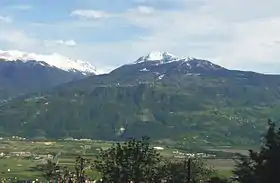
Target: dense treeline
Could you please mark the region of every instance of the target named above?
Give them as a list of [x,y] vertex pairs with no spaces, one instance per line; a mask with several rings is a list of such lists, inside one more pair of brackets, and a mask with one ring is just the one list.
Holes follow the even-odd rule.
[[[142,84],[131,86],[94,87],[89,90],[76,89],[68,90],[59,90],[49,94],[11,101],[0,107],[0,136],[7,136],[16,135],[34,139],[51,138],[88,138],[104,140],[123,140],[129,137],[141,138],[143,136],[148,136],[153,139],[167,139],[189,143],[215,145],[240,145],[257,144],[262,130],[265,125],[262,121],[269,115],[276,119],[280,118],[278,110],[279,104],[274,91],[252,86],[243,88],[232,84],[223,83],[219,80],[213,81],[191,78],[199,80],[198,84],[187,83],[179,88],[159,81],[153,85],[149,84]],[[253,99],[260,103],[252,103]]]
[[236,161],[236,166],[233,172],[235,176],[235,180],[231,179],[228,180],[217,177],[216,172],[204,163],[203,159],[195,158],[189,158],[181,161],[176,160],[164,159],[155,149],[150,146],[149,139],[145,137],[140,140],[131,139],[123,143],[117,143],[110,148],[105,150],[101,150],[93,162],[89,161],[82,157],[77,157],[73,172],[64,167],[61,167],[55,163],[50,161],[47,164],[37,167],[43,174],[44,177],[50,182],[81,183],[91,179],[86,174],[87,169],[95,169],[99,174],[98,181],[106,183],[125,183],[129,182],[142,183],[159,183],[163,182],[172,183],[227,183],[237,181],[240,183],[279,183],[278,176],[280,168],[280,129],[276,129],[276,124],[269,120],[269,127],[259,152],[250,150],[249,156],[239,155]]
[[267,132],[264,138],[264,142],[261,147],[259,152],[254,151],[250,150],[249,152],[249,156],[242,156],[241,154],[237,162],[236,168],[234,171],[235,174],[238,175],[238,180],[242,183],[279,183],[280,157],[280,128],[276,130],[276,125],[270,120],[268,121],[269,127]]

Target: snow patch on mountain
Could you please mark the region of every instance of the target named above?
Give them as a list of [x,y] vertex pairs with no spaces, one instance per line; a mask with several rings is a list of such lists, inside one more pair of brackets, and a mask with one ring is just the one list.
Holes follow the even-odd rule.
[[211,62],[206,60],[194,59],[190,59],[186,62],[187,64],[187,66],[191,69],[193,67],[199,68],[210,69],[226,69],[220,66],[215,64],[214,64]]
[[165,74],[163,74],[159,76],[158,79],[161,80],[164,78]]
[[156,51],[158,52],[152,52],[145,56],[143,56],[138,59],[137,59],[135,63],[141,63],[151,61],[157,61],[161,63],[168,63],[174,61],[183,60],[179,58],[170,53],[166,52],[162,52]]
[[140,72],[145,72],[150,71],[146,68],[142,69],[141,68]]
[[[170,53],[166,52],[160,52],[156,51],[158,52],[152,52],[148,54],[145,56],[143,56],[138,59],[133,63],[131,64],[135,64],[152,63],[153,66],[157,66],[174,62],[180,62],[180,64],[190,70],[193,69],[198,68],[202,68],[206,70],[212,69],[210,70],[224,69],[226,69],[209,61],[192,57],[178,57]],[[142,65],[145,66],[146,68],[146,65]]]
[[46,63],[50,66],[58,68],[65,71],[72,72],[80,72],[85,75],[89,75],[96,74],[97,72],[95,67],[90,64],[90,63],[85,61],[72,59],[68,57],[55,53],[49,55],[45,54],[43,54],[29,53],[17,50],[12,50],[6,51],[0,50],[0,59],[2,59],[6,61],[20,61],[24,62],[37,61],[39,65],[40,64],[44,66],[46,65],[42,64],[42,61]]

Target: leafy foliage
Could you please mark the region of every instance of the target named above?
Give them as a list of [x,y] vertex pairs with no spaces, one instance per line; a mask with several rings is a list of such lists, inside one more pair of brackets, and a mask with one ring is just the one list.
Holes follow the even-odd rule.
[[259,152],[257,152],[250,150],[249,153],[249,157],[243,156],[240,157],[236,168],[235,173],[241,183],[274,183],[279,182],[278,178],[279,174],[280,164],[280,129],[276,130],[275,124],[270,120],[268,121],[269,127],[267,132],[265,136],[265,141],[261,148]]
[[69,168],[59,166],[51,160],[48,160],[45,164],[39,165],[35,168],[39,171],[42,172],[44,178],[49,182],[53,182],[70,183],[85,183],[87,179],[87,177],[85,174],[85,170],[88,164],[89,164],[88,160],[87,160],[80,156],[79,155],[76,159],[75,165],[74,166],[75,172],[71,171]]
[[137,183],[142,182],[151,182],[156,181],[158,168],[160,164],[160,157],[158,153],[153,148],[149,146],[148,139],[144,138],[139,141],[134,140],[127,141],[122,144],[118,143],[114,146],[107,150],[102,150],[94,164],[97,171],[101,173],[102,179],[106,182],[114,182],[119,183],[132,181]]
[[85,182],[87,177],[86,178],[85,171],[86,170],[88,163],[89,165],[89,160],[87,160],[80,156],[79,155],[76,159],[75,166],[75,170],[76,176],[75,176],[77,180],[78,183],[83,183]]
[[133,182],[138,183],[142,182],[153,183],[159,183],[163,182],[170,183],[176,182],[177,183],[195,183],[199,182],[208,183],[226,183],[225,180],[216,177],[212,177],[214,172],[211,168],[204,164],[202,159],[192,158],[186,159],[182,161],[176,161],[164,159],[159,154],[154,148],[150,146],[149,139],[150,138],[144,137],[140,140],[130,139],[122,143],[116,143],[110,148],[105,150],[101,150],[99,154],[96,156],[92,166],[87,166],[91,163],[86,159],[80,156],[77,157],[74,167],[74,171],[70,171],[70,169],[64,167],[60,167],[51,161],[49,161],[45,164],[36,168],[42,172],[45,178],[50,182],[75,183],[83,183],[90,179],[86,174],[86,169],[89,167],[100,172],[101,182],[108,183],[115,182],[113,183]]
[[206,182],[209,183],[230,183],[230,181],[229,180],[218,177],[212,177],[212,179],[211,177],[209,181]]
[[41,171],[43,173],[43,177],[48,181],[50,182],[53,181],[57,180],[61,177],[60,176],[61,167],[59,166],[54,162],[50,160],[47,160],[46,164],[38,165],[37,170]]
[[174,183],[172,182],[181,183],[186,183],[204,182],[208,181],[213,174],[213,170],[205,164],[204,164],[202,160],[196,158],[186,159],[182,161],[178,161],[166,160],[161,157],[154,148],[150,147],[148,140],[145,136],[142,140],[138,140],[132,139],[123,143],[118,143],[114,146],[106,150],[102,150],[96,159],[94,168],[95,168],[99,171],[104,182],[117,182],[115,183],[129,182],[131,181],[137,183],[141,182],[154,183],[161,182]]
[[205,164],[204,163],[201,159],[194,158],[190,158],[182,161],[176,161],[168,160],[165,164],[162,169],[164,173],[164,180],[165,180],[169,183],[174,183],[172,182],[180,183],[184,183],[189,182],[187,183],[205,182],[209,180],[209,179],[212,175],[214,171]]

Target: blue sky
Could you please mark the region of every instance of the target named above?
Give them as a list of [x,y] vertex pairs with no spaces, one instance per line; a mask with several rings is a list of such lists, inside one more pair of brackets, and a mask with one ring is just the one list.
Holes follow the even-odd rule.
[[115,67],[134,61],[139,57],[153,51],[167,51],[179,56],[189,56],[207,59],[230,68],[270,73],[280,73],[280,0],[274,0],[183,0],[52,0],[0,0],[0,50],[20,50],[30,52],[50,54],[57,53],[78,59],[89,61],[102,72],[108,71]]

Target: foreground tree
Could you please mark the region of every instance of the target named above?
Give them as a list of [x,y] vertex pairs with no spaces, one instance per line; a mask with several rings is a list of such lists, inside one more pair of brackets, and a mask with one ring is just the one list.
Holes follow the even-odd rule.
[[208,181],[212,174],[213,174],[213,170],[211,168],[204,164],[204,163],[201,159],[197,158],[191,158],[181,161],[167,161],[165,165],[161,168],[164,173],[164,180],[168,183],[175,183],[173,182],[180,183],[195,183],[204,182]]
[[60,177],[58,182],[61,183],[74,183],[76,182],[75,178],[75,174],[73,172],[69,171],[70,170],[66,167],[62,167],[64,168],[61,168],[60,172],[60,176],[58,177]]
[[[124,183],[131,182],[138,183],[142,182],[149,183],[159,183],[163,182],[172,183],[195,183],[208,182],[213,172],[213,170],[204,163],[202,159],[196,158],[180,160],[164,160],[155,149],[151,147],[148,138],[144,137],[139,141],[132,139],[123,143],[118,143],[106,150],[102,150],[94,162],[95,169],[100,172],[103,182],[108,183],[114,182],[115,183]],[[212,181],[211,183],[215,183],[215,178]],[[216,179],[216,183],[221,183],[222,181],[218,182]]]
[[80,156],[79,155],[76,159],[75,166],[75,171],[76,177],[75,175],[76,181],[78,183],[84,183],[86,181],[86,177],[85,172],[87,164],[88,166],[89,161],[84,158]]
[[100,172],[102,178],[104,182],[108,182],[121,183],[133,181],[135,183],[144,182],[148,183],[152,182],[156,182],[160,180],[159,173],[158,171],[161,163],[161,158],[158,152],[154,148],[150,147],[149,139],[147,137],[143,137],[142,140],[138,141],[134,139],[127,141],[123,143],[117,143],[107,150],[101,150],[101,152],[94,163],[94,165],[98,172]]
[[230,181],[226,179],[223,179],[219,177],[211,177],[213,178],[209,178],[211,179],[206,182],[207,183],[230,183]]
[[239,182],[244,183],[279,183],[280,161],[280,129],[276,130],[276,125],[270,119],[268,122],[269,127],[267,132],[265,136],[265,141],[261,148],[259,152],[257,152],[250,150],[249,152],[249,156],[240,155],[240,156],[237,162],[236,168],[234,172],[237,177]]
[[42,164],[37,166],[36,169],[42,172],[44,178],[49,182],[69,183],[82,183],[86,182],[86,178],[85,172],[86,168],[89,163],[89,161],[84,158],[80,156],[79,155],[76,159],[74,167],[75,171],[75,172],[70,171],[68,167],[62,167],[57,165],[57,164],[50,160],[47,161],[46,164]]
[[37,166],[36,169],[42,172],[44,178],[49,182],[57,182],[60,178],[60,170],[61,168],[54,162],[50,160],[47,160],[46,164],[42,164]]

